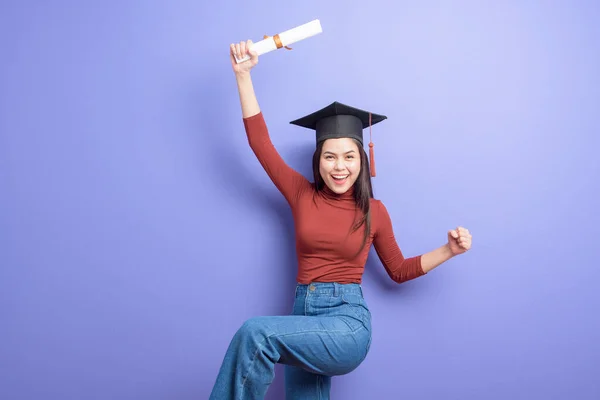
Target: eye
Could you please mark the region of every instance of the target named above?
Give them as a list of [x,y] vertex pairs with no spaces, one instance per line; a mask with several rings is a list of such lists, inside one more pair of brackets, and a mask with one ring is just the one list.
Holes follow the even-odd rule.
[[329,160],[333,158],[334,157],[330,155],[326,155],[328,156],[325,156],[326,160]]
[[355,157],[352,155],[348,155],[347,158],[352,159]]

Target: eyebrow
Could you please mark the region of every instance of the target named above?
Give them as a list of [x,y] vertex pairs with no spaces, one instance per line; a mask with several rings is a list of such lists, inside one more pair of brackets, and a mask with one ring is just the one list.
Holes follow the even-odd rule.
[[[350,150],[344,153],[345,154],[354,153],[357,151],[353,150]],[[328,154],[326,153],[332,154],[336,154],[331,151],[325,151],[324,154]]]

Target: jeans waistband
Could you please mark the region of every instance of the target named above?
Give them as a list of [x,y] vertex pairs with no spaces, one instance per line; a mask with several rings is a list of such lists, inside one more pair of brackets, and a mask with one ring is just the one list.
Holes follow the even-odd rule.
[[320,294],[336,296],[343,293],[351,293],[358,294],[363,297],[363,293],[361,285],[356,283],[344,284],[333,282],[314,282],[309,284],[297,284],[296,289],[296,295],[300,295],[305,294],[308,292],[312,294]]

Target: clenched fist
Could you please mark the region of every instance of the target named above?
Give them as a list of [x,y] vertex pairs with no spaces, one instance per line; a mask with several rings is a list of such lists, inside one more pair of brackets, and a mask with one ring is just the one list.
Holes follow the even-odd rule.
[[463,253],[467,251],[471,248],[472,240],[472,236],[467,228],[459,227],[458,228],[448,231],[448,244],[451,251],[453,255],[458,255]]
[[[258,55],[255,51],[249,50],[252,44],[252,40],[248,40],[239,43],[230,45],[230,57],[233,69],[236,74],[248,73],[258,62]],[[236,56],[239,60],[247,55],[250,55],[250,59],[245,61],[238,64],[235,58]]]

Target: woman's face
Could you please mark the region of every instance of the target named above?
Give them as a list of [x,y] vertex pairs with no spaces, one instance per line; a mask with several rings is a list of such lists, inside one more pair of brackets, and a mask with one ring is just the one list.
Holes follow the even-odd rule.
[[335,139],[328,139],[324,142],[320,158],[319,167],[320,174],[326,185],[334,192],[340,194],[344,193],[350,189],[358,177],[361,167],[361,160],[359,150],[355,141],[349,138],[337,138]]

